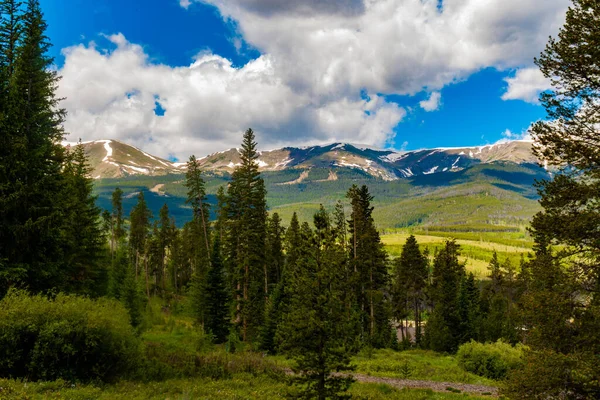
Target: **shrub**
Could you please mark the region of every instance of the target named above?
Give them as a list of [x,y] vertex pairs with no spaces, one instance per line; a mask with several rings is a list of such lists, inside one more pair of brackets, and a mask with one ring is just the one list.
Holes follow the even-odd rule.
[[72,381],[111,380],[124,374],[133,368],[139,359],[140,351],[140,344],[130,324],[127,310],[118,301],[105,299],[94,300],[76,296],[59,294],[53,300],[41,295],[31,296],[24,292],[12,290],[0,302],[0,377],[26,378],[30,380],[54,380],[60,378]]
[[464,344],[459,347],[457,354],[457,360],[459,365],[465,370],[481,376],[493,379],[504,379],[510,371],[518,368],[523,365],[523,346],[519,344],[515,347],[500,340],[495,343],[484,344],[473,341]]

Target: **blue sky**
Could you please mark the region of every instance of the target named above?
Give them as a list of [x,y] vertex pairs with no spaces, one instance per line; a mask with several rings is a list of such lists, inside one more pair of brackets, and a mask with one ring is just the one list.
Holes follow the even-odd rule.
[[[432,0],[382,0],[376,8],[360,0],[319,3],[309,0],[292,3],[263,0],[155,0],[135,1],[107,0],[41,0],[57,65],[64,78],[58,92],[67,98],[69,139],[120,139],[166,157],[184,158],[191,152],[201,155],[235,145],[244,129],[253,126],[263,147],[343,141],[407,149],[487,144],[523,134],[531,123],[546,115],[534,99],[547,83],[531,63],[549,36],[557,34],[568,0],[549,0],[545,6],[535,7],[536,0],[491,0],[485,9],[478,9],[477,0],[445,0],[436,11]],[[388,22],[381,17],[396,14]]]

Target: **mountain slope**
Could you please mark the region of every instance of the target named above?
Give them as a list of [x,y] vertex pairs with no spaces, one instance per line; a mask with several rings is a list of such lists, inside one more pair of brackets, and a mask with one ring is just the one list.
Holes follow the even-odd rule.
[[[322,146],[315,146],[300,148],[289,147],[268,151],[259,152],[258,164],[261,171],[302,170],[306,178],[311,169],[330,169],[324,179],[336,179],[337,171],[350,169],[360,171],[369,176],[386,180],[392,180],[439,173],[448,171],[457,172],[477,164],[486,164],[501,161],[507,161],[519,164],[537,162],[531,151],[531,143],[524,141],[512,141],[493,145],[461,148],[444,148],[399,152],[388,150],[377,150],[350,144],[338,143]],[[183,173],[185,169],[185,163],[174,163],[146,153],[134,147],[115,140],[98,140],[83,143],[94,171],[93,178],[112,178],[136,175],[154,176]],[[206,171],[229,173],[241,162],[238,149],[228,149],[198,159],[199,166]],[[300,183],[295,180],[305,178],[297,177],[285,183]]]
[[[169,174],[170,173],[179,173],[182,171],[176,165],[166,160],[148,154],[139,149],[115,140],[97,140],[83,143],[84,148],[93,171],[92,175],[94,179],[111,178],[116,178],[134,175],[148,175],[152,176]],[[63,143],[67,147],[75,145],[77,143]]]

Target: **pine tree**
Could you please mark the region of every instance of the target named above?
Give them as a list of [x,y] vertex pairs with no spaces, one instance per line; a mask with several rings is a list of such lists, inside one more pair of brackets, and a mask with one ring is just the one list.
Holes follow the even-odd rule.
[[432,282],[429,290],[433,308],[425,330],[424,342],[432,350],[443,352],[455,352],[460,342],[461,332],[461,325],[458,300],[460,284],[465,274],[465,266],[458,262],[459,246],[453,239],[446,242],[444,247],[435,256],[433,265]]
[[266,255],[266,263],[267,269],[266,273],[267,277],[267,281],[270,288],[276,287],[281,278],[282,271],[284,264],[283,241],[285,233],[285,229],[281,224],[281,220],[278,213],[275,212],[267,222]]
[[22,14],[17,1],[3,0],[2,5],[2,20],[0,28],[0,58],[1,88],[0,123],[2,142],[0,153],[0,261],[3,265],[0,275],[0,296],[8,287],[21,286],[37,292],[53,288],[66,288],[68,279],[64,274],[64,252],[65,248],[63,218],[64,210],[59,202],[64,186],[62,171],[64,155],[60,142],[64,135],[62,124],[65,113],[59,106],[59,99],[55,96],[57,73],[51,68],[53,61],[47,54],[50,45],[45,35],[46,25],[37,0],[28,0]]
[[220,244],[217,236],[213,244],[211,259],[211,266],[208,273],[206,289],[206,321],[205,328],[213,334],[215,339],[215,343],[224,343],[227,339],[230,328],[229,298],[224,275],[224,269],[220,254]]
[[[534,149],[540,160],[563,169],[553,179],[539,184],[540,202],[543,209],[532,220],[532,235],[536,243],[536,255],[518,279],[526,289],[520,301],[523,317],[525,338],[532,351],[526,354],[525,367],[512,376],[507,387],[507,394],[514,398],[528,399],[541,398],[600,398],[600,386],[597,373],[598,358],[600,354],[600,309],[596,306],[600,301],[600,242],[597,238],[600,221],[600,62],[600,3],[596,0],[573,0],[557,38],[550,38],[545,50],[535,61],[544,75],[552,81],[553,89],[541,94],[540,99],[549,119],[536,123],[531,130],[535,142]],[[551,244],[559,245],[561,250],[551,249]],[[548,379],[548,374],[559,379]]]
[[65,182],[62,202],[67,214],[63,218],[65,244],[64,259],[66,266],[65,271],[68,281],[64,283],[68,291],[83,294],[105,294],[107,279],[107,272],[102,263],[105,254],[104,241],[100,224],[100,209],[96,205],[97,196],[93,196],[93,181],[91,177],[91,170],[81,142],[72,151],[68,153],[64,170]]
[[132,210],[130,216],[130,233],[129,244],[131,257],[135,266],[135,272],[136,280],[139,276],[140,271],[143,267],[145,274],[148,298],[149,296],[149,290],[147,265],[148,259],[148,243],[150,226],[150,222],[152,215],[146,203],[143,191],[138,194],[138,201]]
[[[428,276],[428,260],[421,252],[415,237],[412,234],[406,241],[401,253],[400,257],[395,260],[393,274],[393,287],[392,291],[394,298],[394,312],[396,320],[400,322],[412,312],[415,323],[415,342],[418,346],[421,342],[421,335],[422,309],[425,302],[425,292]],[[404,328],[401,333],[404,335]]]
[[335,373],[351,371],[350,361],[351,351],[349,344],[353,339],[347,336],[355,331],[349,326],[344,299],[344,293],[348,288],[343,272],[346,260],[340,247],[336,245],[327,214],[322,211],[315,216],[316,233],[312,233],[307,225],[303,224],[301,230],[304,234],[310,249],[301,257],[291,279],[291,305],[288,312],[285,316],[278,335],[282,340],[282,349],[297,362],[293,369],[296,375],[293,380],[300,388],[302,398],[346,398],[343,393],[347,390],[352,381],[351,377],[340,375]]
[[266,208],[266,191],[264,182],[259,173],[257,161],[258,157],[254,133],[249,128],[244,135],[240,154],[242,164],[235,169],[227,192],[228,230],[226,241],[228,272],[233,285],[232,289],[236,312],[236,320],[241,330],[241,336],[244,341],[252,341],[257,338],[264,320],[265,300],[268,294],[267,279],[265,274],[266,226],[267,213]]
[[458,336],[458,344],[466,343],[472,340],[477,340],[480,338],[481,324],[480,299],[480,293],[473,274],[462,275],[458,298],[458,313],[460,324],[460,328]]
[[387,256],[382,244],[372,216],[373,208],[370,202],[374,199],[370,194],[367,186],[358,187],[355,185],[348,191],[347,196],[351,201],[352,209],[351,218],[349,222],[350,229],[351,261],[353,269],[353,279],[355,283],[355,290],[358,306],[362,313],[364,342],[368,345],[375,347],[384,347],[391,344],[393,337],[390,321],[390,309],[387,294],[387,289],[390,280],[387,265]]
[[157,239],[159,263],[160,284],[163,294],[166,290],[167,280],[167,267],[168,257],[170,253],[173,240],[174,231],[167,204],[165,203],[161,208],[159,214],[159,222]]
[[209,207],[206,198],[205,182],[202,176],[202,172],[199,167],[196,157],[192,155],[187,164],[187,168],[185,185],[188,189],[187,198],[186,203],[191,204],[193,211],[193,220],[200,225],[202,243],[206,248],[206,258],[210,252],[208,224],[209,214]]
[[117,187],[112,194],[112,208],[110,228],[111,250],[112,254],[114,254],[116,247],[122,240],[125,236],[123,205],[123,193],[121,189]]

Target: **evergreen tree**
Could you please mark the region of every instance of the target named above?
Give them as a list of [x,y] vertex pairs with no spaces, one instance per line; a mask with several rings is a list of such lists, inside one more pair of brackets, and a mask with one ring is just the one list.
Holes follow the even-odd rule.
[[227,193],[228,229],[226,241],[228,272],[233,285],[232,289],[236,313],[236,320],[241,330],[241,336],[244,341],[252,341],[257,338],[264,320],[265,300],[268,294],[267,277],[265,273],[266,227],[267,214],[266,209],[266,191],[264,182],[259,173],[257,161],[258,157],[254,133],[249,128],[245,133],[240,151],[241,165],[235,168]]
[[[418,346],[421,342],[421,335],[422,309],[425,302],[425,292],[428,276],[428,260],[421,252],[415,237],[412,234],[406,241],[401,253],[400,257],[395,260],[393,274],[393,280],[394,312],[396,320],[400,322],[412,312],[415,323],[415,342]],[[404,328],[401,333],[404,335]]]
[[[148,278],[147,273],[147,258],[148,242],[150,226],[150,221],[152,217],[151,212],[146,203],[143,191],[138,194],[137,203],[132,210],[130,216],[130,235],[129,242],[131,257],[135,266],[135,274],[136,278],[139,277],[140,270],[143,266],[146,276],[146,282]],[[149,297],[149,288],[147,291]]]
[[315,217],[316,232],[313,234],[305,224],[301,229],[310,243],[310,250],[299,259],[291,281],[291,305],[280,328],[279,335],[282,339],[282,349],[297,362],[293,369],[297,375],[292,380],[301,388],[301,398],[347,398],[344,394],[352,381],[351,377],[343,376],[335,373],[351,371],[350,360],[351,352],[349,335],[355,330],[349,326],[344,299],[344,293],[348,288],[343,272],[346,260],[340,247],[336,245],[328,217],[322,210]]
[[278,213],[275,212],[267,222],[266,255],[266,262],[267,270],[266,272],[268,285],[272,288],[276,287],[281,278],[282,271],[284,264],[283,241],[285,233],[285,229],[281,224],[281,220]]
[[281,334],[278,334],[278,330],[281,329],[284,316],[288,313],[291,301],[291,280],[300,259],[306,255],[308,245],[301,234],[299,222],[296,213],[294,213],[291,220],[289,228],[285,232],[285,239],[283,243],[287,257],[281,273],[281,277],[277,285],[270,295],[266,310],[266,315],[264,324],[261,333],[261,349],[273,354],[277,352],[281,343]]
[[387,291],[390,280],[387,265],[387,256],[382,244],[372,216],[373,208],[370,202],[374,199],[370,194],[367,186],[358,187],[355,185],[348,191],[347,196],[351,201],[352,209],[351,218],[349,222],[351,238],[351,261],[353,270],[356,297],[361,314],[362,321],[364,342],[370,346],[381,347],[389,345],[394,339],[390,323],[390,310]]
[[[562,167],[562,172],[554,175],[554,179],[539,184],[540,202],[543,209],[532,220],[532,233],[536,243],[536,255],[519,278],[526,290],[520,300],[524,324],[525,340],[532,350],[526,354],[525,367],[513,374],[507,386],[507,395],[519,399],[556,398],[591,399],[600,397],[600,386],[597,373],[598,358],[600,354],[600,311],[597,306],[600,301],[600,242],[597,238],[600,221],[600,67],[600,2],[593,0],[573,0],[557,38],[551,38],[542,54],[535,61],[544,75],[552,81],[553,89],[542,94],[540,99],[547,112],[548,120],[536,123],[530,131],[536,143],[534,148],[539,158],[551,165]],[[551,244],[560,245],[560,250],[552,250]],[[553,379],[544,379],[550,372]]]
[[481,316],[480,307],[480,293],[473,274],[471,273],[462,276],[457,304],[458,308],[458,313],[460,324],[460,329],[458,335],[458,344],[466,343],[472,340],[478,340],[480,337]]
[[164,293],[166,291],[167,279],[167,259],[169,255],[173,241],[174,231],[167,204],[165,203],[161,208],[159,214],[159,222],[157,238],[160,277],[159,277],[161,289]]
[[224,343],[227,339],[229,333],[230,327],[229,298],[224,275],[224,269],[220,254],[220,244],[217,236],[213,244],[211,259],[211,266],[207,277],[206,294],[206,329],[214,335],[215,343]]
[[202,243],[205,247],[207,259],[210,252],[208,224],[209,212],[209,206],[206,200],[205,180],[202,177],[202,172],[199,167],[196,157],[192,155],[187,164],[187,168],[185,185],[188,189],[187,198],[186,203],[191,204],[193,211],[193,219],[200,227]]
[[123,193],[121,189],[117,187],[112,194],[112,208],[110,229],[111,247],[111,252],[114,254],[116,247],[122,240],[125,236],[124,220],[123,205],[122,206],[123,198]]
[[68,155],[63,173],[66,181],[63,190],[63,205],[66,211],[62,221],[66,246],[64,252],[64,260],[67,266],[64,271],[68,279],[64,286],[68,291],[76,293],[102,295],[106,291],[107,272],[102,263],[105,253],[103,236],[100,224],[100,209],[96,205],[97,196],[93,196],[93,181],[91,177],[91,170],[83,146],[80,142]]
[[0,124],[2,142],[0,152],[0,262],[3,266],[0,275],[0,296],[10,287],[19,286],[28,288],[33,291],[41,291],[53,288],[66,289],[64,250],[67,245],[64,241],[63,205],[55,200],[60,199],[64,186],[63,168],[64,152],[60,142],[64,135],[62,124],[65,113],[59,106],[59,99],[54,95],[58,78],[55,70],[51,68],[53,61],[47,54],[50,45],[45,35],[46,25],[37,0],[28,0],[22,14],[18,2],[5,0],[1,2],[3,16],[0,28],[0,65],[2,77],[1,87]]
[[424,341],[430,349],[442,352],[454,352],[460,343],[462,329],[460,320],[458,299],[460,284],[465,274],[465,266],[458,261],[459,247],[454,240],[446,241],[444,248],[435,255],[433,266],[432,283],[430,289],[430,297],[433,304],[433,310],[426,326]]

